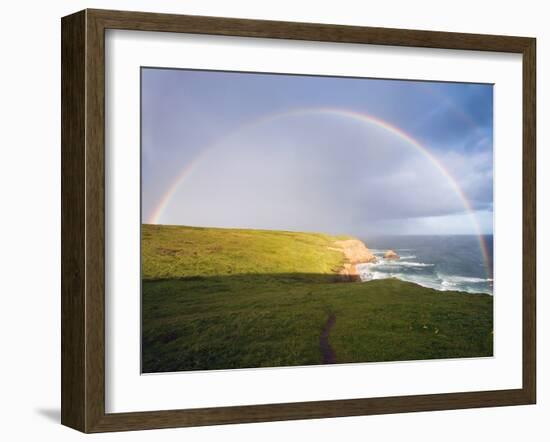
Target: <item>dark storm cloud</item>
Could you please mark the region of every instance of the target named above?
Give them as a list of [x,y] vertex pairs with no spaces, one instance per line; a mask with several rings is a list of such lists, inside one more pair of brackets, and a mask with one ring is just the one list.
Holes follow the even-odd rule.
[[[476,227],[465,222],[466,203],[455,187],[459,187],[477,213],[484,231],[492,231],[492,90],[491,86],[307,77],[145,70],[143,77],[143,204],[145,221],[155,208],[172,180],[198,156],[202,158],[175,193],[160,222],[164,223],[324,231],[361,234],[374,231],[425,233],[438,228],[440,233],[467,233]],[[260,117],[300,108],[316,109],[320,107],[346,109],[373,115],[407,131],[426,145],[445,171],[403,138],[379,126],[357,122],[336,114],[307,113],[268,120],[262,124],[249,125]]]

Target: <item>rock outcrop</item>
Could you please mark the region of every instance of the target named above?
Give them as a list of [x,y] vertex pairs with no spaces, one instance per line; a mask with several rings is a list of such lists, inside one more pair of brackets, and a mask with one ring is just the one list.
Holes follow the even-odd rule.
[[397,260],[401,258],[399,256],[396,252],[392,250],[387,250],[384,255],[384,259],[389,260]]
[[337,241],[334,243],[336,247],[342,250],[347,261],[351,264],[365,263],[369,263],[376,262],[376,258],[374,254],[370,251],[362,241],[354,239],[349,240],[345,240]]
[[360,281],[360,275],[356,268],[356,264],[365,263],[372,263],[377,261],[377,259],[362,241],[353,239],[349,240],[345,240],[337,241],[333,244],[336,246],[330,249],[342,251],[346,261],[343,267],[338,273],[343,281]]

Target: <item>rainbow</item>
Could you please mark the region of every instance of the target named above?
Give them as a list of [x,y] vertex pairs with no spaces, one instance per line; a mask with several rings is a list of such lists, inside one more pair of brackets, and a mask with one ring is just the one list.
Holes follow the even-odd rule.
[[381,119],[369,114],[337,108],[310,108],[296,109],[281,113],[269,114],[239,127],[234,131],[228,134],[224,138],[204,149],[201,153],[185,166],[168,187],[148,219],[149,224],[159,224],[163,214],[180,186],[207,154],[229,138],[252,128],[283,118],[313,115],[325,115],[341,117],[380,128],[394,135],[419,152],[433,164],[447,180],[450,185],[460,199],[471,219],[479,240],[480,248],[487,270],[489,266],[489,255],[482,232],[472,206],[470,202],[451,173],[429,149],[424,146],[403,130]]

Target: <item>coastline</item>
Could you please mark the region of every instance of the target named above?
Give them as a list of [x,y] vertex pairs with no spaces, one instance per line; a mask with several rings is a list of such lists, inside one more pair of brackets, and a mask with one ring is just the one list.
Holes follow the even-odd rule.
[[[345,241],[335,241],[335,247],[329,249],[340,251],[343,255],[343,264],[337,273],[343,282],[360,282],[364,283],[375,280],[394,279],[415,284],[422,287],[436,290],[440,292],[458,291],[467,294],[484,294],[493,296],[492,286],[493,280],[491,274],[484,277],[457,273],[448,274],[440,271],[441,262],[433,261],[423,262],[417,258],[415,249],[398,249],[400,254],[396,253],[393,249],[369,248],[364,241],[357,239],[352,239]],[[399,246],[398,238],[395,243],[385,244],[385,246]],[[446,259],[441,259],[445,265]]]

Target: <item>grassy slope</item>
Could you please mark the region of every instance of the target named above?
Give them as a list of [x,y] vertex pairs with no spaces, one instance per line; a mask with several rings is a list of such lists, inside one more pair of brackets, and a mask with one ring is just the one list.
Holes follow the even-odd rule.
[[340,252],[328,249],[337,239],[347,239],[351,237],[336,237],[324,234],[241,229],[229,229],[171,226],[144,225],[142,231],[143,279],[179,278],[193,276],[212,276],[239,274],[291,273],[297,272],[302,273],[334,274],[343,264],[343,258]]
[[336,283],[334,274],[343,264],[342,253],[328,249],[338,237],[320,234],[144,225],[143,230],[143,366],[144,372],[318,364],[322,362],[319,337],[329,315],[335,313],[336,321],[330,333],[330,342],[335,351],[337,362],[354,362],[485,356],[492,355],[492,296],[440,292],[397,280],[383,280],[366,283]]

